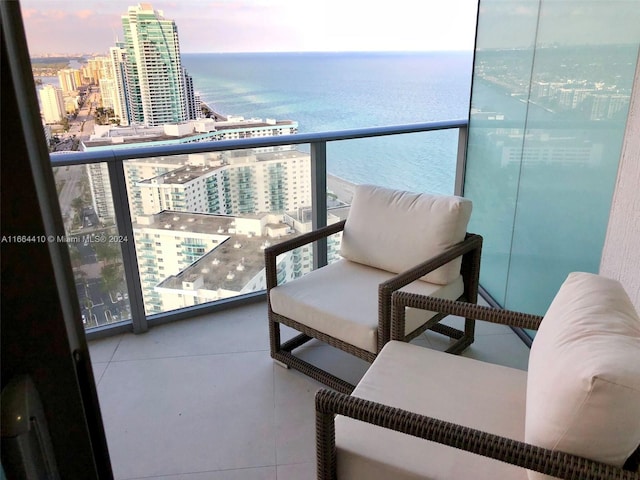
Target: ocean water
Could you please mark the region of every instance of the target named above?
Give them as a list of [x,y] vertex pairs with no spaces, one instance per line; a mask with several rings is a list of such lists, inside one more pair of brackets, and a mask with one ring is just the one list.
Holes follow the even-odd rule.
[[[468,118],[473,52],[425,52],[421,53],[358,53],[182,54],[183,65],[193,78],[194,88],[211,108],[225,115],[296,120],[300,133],[317,132]],[[369,183],[410,190],[453,194],[458,132],[453,130],[328,143],[327,151],[328,173],[355,183]]]

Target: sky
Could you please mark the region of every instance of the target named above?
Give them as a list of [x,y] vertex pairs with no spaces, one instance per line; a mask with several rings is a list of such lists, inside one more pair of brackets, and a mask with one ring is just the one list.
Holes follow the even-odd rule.
[[[165,18],[174,20],[177,24],[182,53],[207,52],[373,51],[392,51],[473,50],[477,7],[477,0],[395,0],[389,1],[355,0],[149,0],[154,9],[163,11]],[[56,53],[106,53],[116,38],[123,39],[121,16],[127,12],[127,8],[140,2],[129,0],[21,0],[21,9],[31,56]]]

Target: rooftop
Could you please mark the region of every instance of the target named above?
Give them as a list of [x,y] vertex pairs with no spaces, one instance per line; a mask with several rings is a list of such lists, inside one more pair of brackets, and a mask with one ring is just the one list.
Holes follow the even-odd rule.
[[[183,282],[192,283],[202,277],[202,288],[210,290],[224,289],[238,292],[264,267],[264,248],[269,245],[270,237],[235,233],[236,217],[206,214],[200,214],[165,211],[154,216],[154,223],[150,225],[138,225],[137,228],[152,228],[210,234],[223,237],[219,245],[178,274],[169,277],[160,283],[157,287],[183,290]],[[273,230],[285,231],[289,227],[282,223],[271,222],[265,225]],[[242,218],[260,220],[264,215],[243,215]],[[292,238],[296,234],[289,234]]]
[[201,166],[185,165],[170,172],[150,179],[144,179],[138,183],[150,184],[156,179],[156,183],[171,184],[184,184],[213,171],[221,167],[222,166],[209,166],[205,165]]
[[[134,224],[134,228],[143,228],[173,230],[185,230],[189,232],[213,234],[218,233],[224,233],[219,229],[224,229],[225,232],[233,223],[235,217],[221,215],[167,211],[166,210],[151,216],[143,217],[138,217],[139,223]],[[141,218],[148,218],[150,223],[142,223]]]

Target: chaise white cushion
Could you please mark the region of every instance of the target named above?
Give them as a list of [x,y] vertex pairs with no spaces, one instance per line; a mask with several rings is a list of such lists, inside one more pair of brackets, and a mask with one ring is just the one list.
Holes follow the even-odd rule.
[[[386,344],[353,392],[355,396],[519,440],[524,439],[526,372],[440,352],[411,344],[393,341]],[[511,479],[526,480],[526,470],[487,458],[344,417],[339,415],[336,419],[337,478],[374,480],[381,479],[407,480],[424,479],[463,479],[486,480]]]
[[[307,326],[373,353],[377,353],[378,303],[378,285],[395,275],[389,272],[346,260],[342,260],[313,271],[294,281],[280,285],[269,291],[271,307],[274,312],[297,321]],[[419,281],[413,282],[401,290],[455,300],[463,294],[464,286],[462,278],[459,273],[457,278],[447,285],[440,285]],[[435,314],[417,309],[409,309],[406,316],[406,332],[410,333]]]
[[[464,240],[472,209],[472,201],[459,197],[410,193],[369,185],[358,185],[355,190],[353,199],[343,233],[340,253],[342,257],[359,263],[395,273],[400,273],[425,261],[441,253],[447,248]],[[445,285],[455,280],[460,273],[461,257],[423,277],[427,282]]]
[[[571,273],[562,285],[546,314],[533,343],[530,356],[527,390],[526,441],[543,447],[560,450],[618,466],[622,465],[640,443],[640,318],[619,282],[601,276],[585,273]],[[551,478],[531,471],[528,476],[532,480]]]

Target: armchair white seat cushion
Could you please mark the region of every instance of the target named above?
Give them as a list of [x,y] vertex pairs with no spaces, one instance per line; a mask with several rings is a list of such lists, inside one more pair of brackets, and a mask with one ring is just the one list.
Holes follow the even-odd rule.
[[[271,307],[274,312],[289,318],[293,318],[309,327],[373,353],[378,352],[378,285],[393,277],[393,273],[343,259],[311,272],[295,281],[286,283],[271,289],[270,294]],[[404,291],[454,300],[463,295],[464,287],[462,277],[459,272],[457,277],[447,285],[441,285],[418,280],[400,289]],[[414,309],[407,313],[406,334],[411,333],[436,313]]]
[[[617,281],[593,274],[577,272],[569,275],[551,304],[539,329],[531,349],[527,391],[526,442],[547,448],[560,450],[620,467],[640,444],[640,320],[630,299]],[[528,474],[531,480],[551,478],[532,471]]]
[[[525,400],[527,376],[525,371],[490,364],[467,358],[447,354],[411,344],[393,341],[387,343],[351,395],[369,400],[519,440],[524,439]],[[420,440],[413,437],[338,415],[335,421],[336,435],[337,479],[346,479],[459,479],[495,480],[502,479],[527,479],[526,470],[504,463],[438,444]]]
[[[372,185],[359,185],[353,200],[344,230],[340,253],[343,258],[366,265],[395,273],[400,273],[440,253],[449,247],[464,240],[472,209],[472,201],[461,197],[421,194],[394,190]],[[428,282],[444,285],[452,282],[460,275],[461,257],[425,275],[423,279]]]

